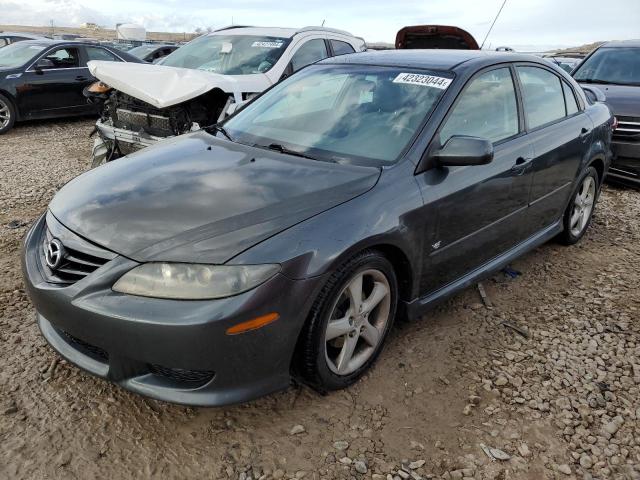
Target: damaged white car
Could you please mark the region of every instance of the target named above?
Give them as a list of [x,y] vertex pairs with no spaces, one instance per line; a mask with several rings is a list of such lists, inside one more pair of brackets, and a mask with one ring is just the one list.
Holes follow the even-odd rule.
[[89,62],[90,73],[100,81],[85,89],[85,95],[91,102],[103,102],[101,117],[97,122],[92,165],[96,166],[151,145],[160,140],[210,126],[232,113],[244,102],[248,101],[279,81],[305,66],[328,57],[363,51],[367,49],[364,40],[343,31],[321,27],[308,27],[300,29],[246,27],[229,27],[198,38],[167,56],[158,64],[120,64],[98,61]]

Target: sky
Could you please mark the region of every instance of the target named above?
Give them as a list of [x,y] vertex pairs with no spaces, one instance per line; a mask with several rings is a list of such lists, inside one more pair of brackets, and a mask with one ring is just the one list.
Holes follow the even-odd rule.
[[[114,28],[116,23],[137,23],[152,31],[193,32],[197,28],[218,28],[232,24],[291,27],[319,25],[324,21],[326,26],[347,30],[372,42],[393,42],[397,31],[405,25],[430,24],[456,25],[467,30],[481,43],[503,0],[305,0],[229,0],[225,2],[204,0],[0,0],[0,24],[39,25],[77,26],[85,22],[92,22],[108,28]],[[576,46],[603,40],[640,38],[640,0],[509,0],[486,43],[492,47],[511,46],[520,49],[546,47]]]

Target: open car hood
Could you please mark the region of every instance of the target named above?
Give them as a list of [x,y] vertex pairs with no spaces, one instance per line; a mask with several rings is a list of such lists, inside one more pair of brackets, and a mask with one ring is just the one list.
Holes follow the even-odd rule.
[[91,74],[107,85],[126,94],[150,104],[158,108],[164,108],[179,104],[204,94],[213,89],[218,88],[227,93],[238,94],[242,92],[260,92],[267,88],[270,83],[264,74],[256,74],[237,76],[223,75],[199,70],[179,68],[160,65],[102,61],[89,61],[88,66]]
[[415,26],[407,26],[398,31],[396,38],[396,49],[461,49],[478,50],[479,46],[474,37],[466,31],[458,27],[442,25],[419,25]]

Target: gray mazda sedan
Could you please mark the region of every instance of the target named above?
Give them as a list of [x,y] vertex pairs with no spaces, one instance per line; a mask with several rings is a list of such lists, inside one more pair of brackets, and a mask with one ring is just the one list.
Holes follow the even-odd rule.
[[495,271],[525,252],[555,237],[567,244],[577,243],[587,230],[610,159],[613,119],[607,105],[590,102],[571,76],[541,59],[512,53],[414,50],[355,54],[329,59],[304,69],[270,89],[220,125],[178,137],[83,174],[63,187],[24,239],[23,269],[28,292],[37,310],[37,322],[48,343],[66,359],[89,372],[135,392],[158,399],[190,405],[219,405],[245,401],[288,387],[294,377],[323,392],[353,384],[376,361],[396,317],[420,318],[430,306]]

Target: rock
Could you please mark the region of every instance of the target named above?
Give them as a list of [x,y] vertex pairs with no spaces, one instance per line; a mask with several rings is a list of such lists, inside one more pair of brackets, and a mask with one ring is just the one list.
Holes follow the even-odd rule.
[[521,456],[526,458],[530,456],[531,456],[531,452],[527,444],[525,443],[523,443],[518,446],[518,452],[519,452]]
[[340,451],[344,451],[348,449],[349,445],[349,443],[345,441],[339,440],[341,441],[335,441],[333,445],[336,450]]
[[474,407],[475,406],[471,404],[467,404],[464,408],[462,413],[464,414],[462,415],[468,416],[471,414],[472,410]]
[[609,436],[613,436],[619,430],[620,426],[617,422],[613,421],[611,421],[603,426],[603,432],[607,433]]
[[350,465],[354,462],[348,457],[346,456],[340,459],[339,460],[340,463],[348,465]]
[[18,408],[15,402],[13,401],[12,401],[4,407],[2,411],[3,416],[4,415],[9,415],[14,414],[18,412]]
[[273,477],[275,480],[279,480],[285,477],[285,472],[281,469],[276,469],[273,473]]
[[416,460],[418,461],[410,462],[408,466],[411,470],[415,470],[422,467],[426,462],[425,460]]
[[508,381],[507,377],[503,375],[500,375],[494,382],[495,385],[498,386],[502,386],[507,385]]
[[415,441],[411,439],[410,444],[410,448],[414,450],[418,450],[423,451],[425,448],[423,444]]
[[71,458],[72,458],[71,452],[67,451],[61,453],[60,454],[57,459],[57,465],[62,467],[67,465],[71,462]]
[[368,470],[367,466],[365,462],[361,460],[358,460],[354,462],[354,466],[357,472],[362,474],[366,474]]
[[571,475],[572,473],[571,469],[570,468],[567,464],[563,464],[559,465],[556,465],[556,469],[557,471],[566,475]]
[[299,424],[293,427],[290,432],[291,435],[297,435],[306,432],[306,430],[304,426]]
[[591,459],[588,455],[583,455],[582,457],[581,455],[579,462],[582,467],[586,469],[590,469],[593,465],[593,463]]

